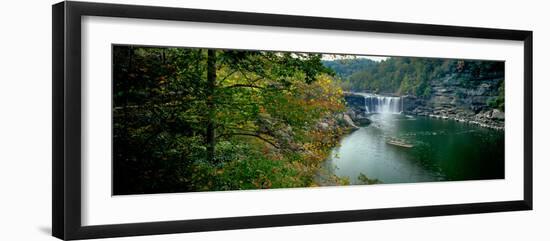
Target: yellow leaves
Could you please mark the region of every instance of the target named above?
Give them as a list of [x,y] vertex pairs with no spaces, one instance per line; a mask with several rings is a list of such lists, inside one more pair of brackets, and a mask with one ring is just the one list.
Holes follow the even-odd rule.
[[335,176],[335,178],[336,178],[339,185],[350,185],[351,182],[350,181],[349,177],[339,177]]

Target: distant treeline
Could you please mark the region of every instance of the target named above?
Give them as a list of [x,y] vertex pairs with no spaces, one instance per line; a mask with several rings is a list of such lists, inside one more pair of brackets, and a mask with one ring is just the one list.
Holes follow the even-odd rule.
[[461,84],[465,87],[469,87],[476,86],[476,80],[501,76],[504,74],[504,62],[449,59],[425,58],[401,57],[391,57],[380,62],[376,62],[368,59],[361,58],[324,61],[325,66],[331,68],[340,79],[340,85],[344,90],[357,91],[364,91],[378,93],[387,93],[405,95],[405,94],[414,95],[420,97],[429,97],[431,93],[431,81],[441,81],[446,77],[453,77],[459,79]]

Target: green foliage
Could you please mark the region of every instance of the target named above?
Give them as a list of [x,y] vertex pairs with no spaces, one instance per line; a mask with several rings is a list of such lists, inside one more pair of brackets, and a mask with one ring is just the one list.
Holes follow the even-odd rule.
[[[234,190],[257,189],[274,188],[295,187],[304,186],[304,181],[299,179],[299,172],[291,167],[286,161],[270,159],[246,145],[238,147],[234,146],[234,143],[225,142],[225,145],[231,146],[232,151],[237,151],[239,157],[229,157],[218,165],[205,162],[198,162],[191,166],[192,174],[184,177],[187,182],[191,183],[190,188],[195,191]],[[225,150],[219,153],[223,155],[235,155],[235,152],[229,152]]]
[[431,96],[431,88],[429,84],[424,81],[420,81],[420,84],[416,87],[415,91],[415,95],[418,96],[422,97],[427,98]]
[[[208,51],[204,49],[135,47],[131,46],[114,46],[113,51],[113,160],[114,194],[125,194],[263,188],[271,188],[314,185],[314,175],[344,130],[334,119],[335,114],[343,112],[342,91],[330,76],[333,72],[321,63],[321,55],[317,54],[222,50]],[[330,129],[320,130],[315,126],[321,121],[333,123]]]
[[505,111],[504,92],[504,81],[502,80],[499,86],[498,91],[498,96],[490,98],[488,101],[487,105],[493,108],[496,108],[502,110],[500,111]]
[[[338,83],[344,90],[377,93],[408,95],[413,95],[425,98],[429,98],[432,93],[431,85],[441,81],[450,76],[456,76],[462,86],[467,87],[476,86],[478,80],[486,78],[498,77],[502,77],[504,73],[504,63],[493,61],[457,60],[448,59],[401,57],[391,57],[381,62],[367,61],[363,59],[347,59],[345,64],[340,64],[340,60],[330,61],[324,61],[325,66],[329,67],[334,69],[340,79]],[[362,66],[353,68],[353,71],[339,70],[348,66]]]
[[[316,186],[315,178],[323,162],[346,130],[344,121],[337,118],[344,110],[343,89],[348,90],[406,94],[429,98],[432,93],[431,84],[453,74],[463,79],[461,85],[476,85],[476,81],[503,73],[503,64],[498,62],[468,61],[401,57],[391,57],[381,63],[362,58],[328,61],[322,61],[320,54],[250,51],[113,46],[113,193],[126,194],[219,190]],[[504,87],[502,83],[498,97],[489,100],[491,106],[504,109]],[[335,178],[334,182],[344,185],[349,183],[349,179]],[[359,177],[367,183],[377,181]]]
[[332,69],[337,76],[343,79],[347,79],[349,77],[354,73],[358,72],[372,69],[376,66],[376,62],[372,60],[364,58],[352,58],[348,59],[341,59],[329,61],[326,60],[322,62],[328,68]]
[[380,180],[376,179],[372,179],[368,178],[365,174],[362,173],[361,172],[357,178],[361,184],[366,184],[370,185],[373,184],[378,184],[383,183]]

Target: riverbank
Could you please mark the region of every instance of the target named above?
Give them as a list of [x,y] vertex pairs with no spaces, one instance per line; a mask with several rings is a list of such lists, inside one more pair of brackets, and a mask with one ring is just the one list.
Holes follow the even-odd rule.
[[497,130],[504,130],[505,113],[498,109],[486,107],[476,109],[470,108],[462,108],[458,107],[454,104],[450,104],[446,102],[432,103],[434,101],[422,99],[412,96],[403,96],[403,114],[417,116],[424,116],[432,118],[447,120],[452,120],[457,122],[469,124]]
[[[504,112],[498,109],[490,107],[486,105],[481,105],[481,100],[474,101],[467,105],[456,99],[446,96],[440,93],[447,93],[448,90],[438,89],[435,99],[430,99],[420,98],[413,96],[391,96],[389,97],[377,95],[371,95],[364,93],[345,92],[345,97],[347,108],[346,114],[354,121],[361,119],[368,119],[368,114],[374,111],[381,111],[391,113],[401,113],[406,115],[419,116],[424,116],[437,119],[448,120],[474,125],[497,130],[504,130]],[[487,99],[489,97],[484,97],[483,100]]]
[[446,119],[493,129],[498,130],[504,130],[504,122],[505,118],[503,96],[504,85],[503,87],[504,75],[500,72],[488,72],[483,75],[476,76],[472,73],[453,74],[449,74],[444,77],[429,81],[429,94],[422,96],[407,95],[402,97],[403,103],[403,113],[410,115],[425,116],[440,119]]
[[[422,116],[411,118],[404,115],[386,114],[374,114],[370,116],[373,122],[372,126],[362,128],[347,135],[343,138],[337,148],[334,148],[331,157],[326,164],[337,176],[349,178],[350,184],[363,184],[361,176],[367,176],[372,180],[376,179],[383,183],[405,183],[443,181],[496,179],[504,178],[504,132],[458,122]],[[411,148],[398,147],[387,143],[388,138],[397,138],[411,144]]]
[[314,165],[315,173],[314,182],[316,186],[336,186],[349,185],[350,181],[349,177],[341,177],[334,174],[332,170],[325,165],[326,161],[330,159],[333,150],[339,147],[340,144],[345,137],[360,129],[360,124],[353,120],[356,116],[351,117],[349,111],[346,112],[342,113],[334,114],[318,122],[317,126],[318,130],[324,133],[325,138],[329,139],[322,148],[319,148],[318,159],[316,159],[321,161],[316,163],[319,165]]
[[452,120],[458,122],[463,123],[480,126],[481,127],[504,131],[504,123],[496,122],[490,121],[492,120],[487,120],[487,118],[491,118],[491,114],[485,113],[482,114],[481,117],[475,117],[472,119],[456,116],[441,115],[422,113],[411,113],[405,112],[404,114],[410,115],[421,116],[426,116],[432,118],[446,120]]

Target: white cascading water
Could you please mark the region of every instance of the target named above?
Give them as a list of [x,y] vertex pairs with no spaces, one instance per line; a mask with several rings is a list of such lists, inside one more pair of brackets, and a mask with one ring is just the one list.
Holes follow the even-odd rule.
[[372,113],[383,113],[398,114],[402,112],[402,105],[403,105],[401,97],[382,96],[378,95],[368,94],[360,94],[364,96],[364,100],[365,110],[367,114]]

